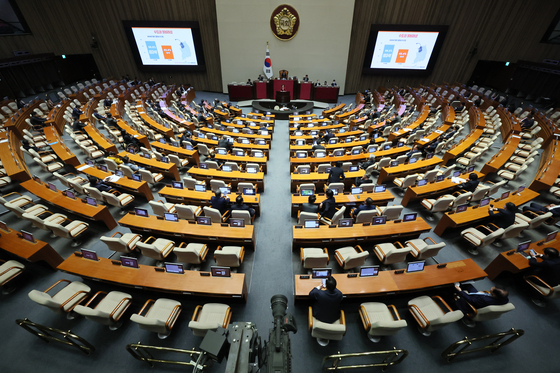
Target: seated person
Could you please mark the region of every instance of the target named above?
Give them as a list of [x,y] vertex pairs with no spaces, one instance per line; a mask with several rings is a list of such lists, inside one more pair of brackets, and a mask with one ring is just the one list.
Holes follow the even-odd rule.
[[[495,208],[490,205],[488,212],[491,219],[491,223],[499,228],[505,229],[514,224],[515,220],[515,213],[517,212],[517,208],[514,203],[508,201],[505,205],[505,209]],[[490,226],[489,228],[493,231],[495,230],[495,227]]]
[[435,153],[435,151],[440,142],[437,139],[431,143],[423,149],[424,153],[426,154],[430,154]]
[[106,158],[113,161],[118,165],[124,164],[121,158],[115,155],[115,153],[111,151],[110,153],[109,151],[109,156]]
[[248,85],[252,85],[251,79],[249,78],[246,84]]
[[329,219],[333,219],[332,218],[336,212],[336,202],[335,200],[333,191],[331,189],[327,189],[326,193],[326,197],[328,197],[319,205],[320,215],[321,217],[325,217]]
[[122,129],[121,132],[121,137],[122,137],[125,144],[125,147],[128,148],[131,144],[134,145],[138,146],[139,145],[139,141],[133,136],[129,134],[128,134],[126,130]]
[[309,82],[309,78],[307,74],[306,74],[302,80],[304,81],[302,82]]
[[124,156],[123,158],[122,156],[122,162],[121,164],[130,168],[135,172],[143,168],[138,166],[131,161],[128,156]]
[[[552,287],[554,287],[560,284],[560,259],[558,249],[548,247],[543,250],[544,254],[539,254],[535,256],[531,254],[531,257],[528,262],[531,267],[536,268],[533,274],[537,276],[542,280]],[[541,261],[537,261],[537,257],[543,260]]]
[[327,80],[326,82],[325,80],[323,85],[325,86],[328,86]]
[[458,131],[459,127],[460,126],[453,126],[449,128],[441,137],[442,140],[447,140],[449,139]]
[[255,209],[252,208],[245,204],[242,195],[238,195],[236,198],[236,203],[231,205],[231,210],[242,210],[249,211],[251,217],[255,216]]
[[462,112],[465,108],[465,104],[463,102],[459,102],[461,103],[453,110],[457,113],[458,113]]
[[24,139],[22,139],[21,142],[23,148],[27,150],[31,149],[37,152],[41,151],[40,150],[39,148],[35,146],[30,144],[28,140]]
[[332,87],[336,87],[337,85],[336,81],[333,79],[333,82],[331,84]]
[[81,109],[81,106],[76,106],[72,111],[72,117],[74,120],[78,120],[79,118],[83,113],[80,109]]
[[533,119],[534,114],[534,110],[532,110],[528,116],[524,118],[521,122],[521,128],[522,130],[526,130],[532,127],[534,123],[534,117]]
[[407,159],[411,158],[412,154],[419,152],[420,150],[419,146],[416,144],[415,144],[410,151],[405,154],[407,157]]
[[317,83],[316,81],[315,86],[321,86],[321,84],[319,80],[317,80]]
[[32,126],[38,126],[42,127],[44,126],[47,119],[45,118],[40,118],[36,112],[31,112],[30,117],[30,122]]
[[479,182],[478,177],[476,173],[473,173],[469,174],[469,181],[466,182],[459,185],[459,189],[465,190],[465,191],[474,193],[474,192],[479,184]]
[[118,127],[117,122],[114,118],[113,118],[111,113],[107,113],[106,115],[107,119],[107,125],[111,127]]
[[325,140],[321,139],[321,140],[313,145],[312,148],[313,151],[320,149],[320,150],[324,150],[326,149],[325,146],[326,143]]
[[328,184],[333,183],[340,182],[344,180],[345,178],[344,172],[341,167],[342,167],[342,162],[338,161],[337,160],[336,165],[336,166],[331,168],[329,173],[328,180]]
[[363,184],[371,183],[371,181],[369,176],[366,172],[360,179],[360,177],[356,177],[355,182],[355,186],[358,187],[362,185]]
[[220,211],[221,215],[223,215],[228,209],[228,205],[230,201],[230,200],[227,196],[223,197],[221,192],[222,191],[218,190],[215,193],[215,195],[211,197],[211,207]]
[[369,196],[363,203],[352,210],[352,216],[355,217],[362,211],[373,210],[376,208],[374,204],[373,205],[373,201]]
[[550,212],[552,213],[554,217],[556,217],[560,216],[560,205],[550,204],[545,206],[532,202],[528,206],[524,206],[523,208],[523,212],[530,211],[537,213],[545,213]]
[[103,181],[93,176],[88,176],[89,186],[93,188],[95,188],[102,192],[110,192],[114,190],[109,186],[103,183]]
[[313,317],[322,322],[327,323],[332,323],[340,318],[340,312],[341,308],[340,305],[344,295],[336,288],[337,282],[331,275],[326,280],[326,289],[322,289],[320,285],[312,289],[309,295],[310,299],[314,301],[313,308]]
[[259,74],[258,78],[257,78],[259,82],[260,82],[264,81],[264,77],[260,74]]
[[76,120],[73,122],[72,129],[74,132],[81,132],[87,125],[87,123],[83,123],[78,120]]
[[[374,164],[375,164],[375,155],[371,154],[370,155],[367,161],[359,163],[359,167],[362,169],[367,170],[368,167]],[[356,186],[360,186],[357,184],[356,182]]]
[[308,202],[303,204],[302,207],[301,211],[303,212],[318,213],[319,209],[319,205],[316,204],[316,195],[312,195],[308,197]]
[[508,292],[502,288],[494,287],[490,288],[490,293],[482,292],[478,292],[476,288],[469,284],[462,284],[456,283],[455,286],[457,298],[456,303],[457,308],[465,314],[471,313],[472,315],[473,311],[469,304],[473,306],[476,310],[490,305],[502,305],[508,303]]
[[220,147],[225,148],[228,152],[231,151],[232,145],[227,139],[225,136],[222,136],[218,142],[218,147]]

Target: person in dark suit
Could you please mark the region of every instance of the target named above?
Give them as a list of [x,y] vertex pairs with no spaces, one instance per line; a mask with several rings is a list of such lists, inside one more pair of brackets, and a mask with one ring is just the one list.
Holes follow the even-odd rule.
[[[558,249],[548,247],[543,250],[544,254],[539,254],[536,256],[531,254],[531,258],[529,260],[529,265],[535,269],[534,274],[540,278],[544,281],[549,285],[553,287],[560,284],[560,259]],[[537,261],[537,257],[543,260],[541,261]]]
[[42,127],[44,126],[47,119],[38,117],[37,113],[35,112],[31,112],[30,117],[30,122],[32,126],[38,126]]
[[321,140],[321,141],[313,145],[312,148],[313,151],[318,150],[316,149],[324,150],[326,149],[324,145],[325,145],[325,141],[323,140]]
[[319,209],[319,205],[316,204],[316,196],[314,195],[312,195],[308,197],[308,202],[303,204],[302,207],[302,212],[318,213]]
[[339,182],[345,179],[344,171],[342,169],[342,162],[338,161],[337,161],[335,167],[332,167],[329,173],[328,180],[328,184],[332,183]]
[[108,126],[117,127],[118,129],[118,126],[117,121],[113,118],[111,113],[107,113],[106,117],[106,121]]
[[251,217],[255,216],[255,209],[252,208],[245,204],[244,203],[243,197],[239,194],[236,198],[236,203],[231,206],[231,210],[242,210],[249,211]]
[[537,213],[545,213],[550,212],[552,213],[554,217],[556,217],[560,216],[560,205],[551,204],[544,206],[533,202],[528,206],[524,206],[523,208],[523,212],[530,211]]
[[472,314],[473,311],[469,304],[473,306],[476,310],[490,305],[502,305],[508,303],[508,292],[502,288],[494,287],[490,288],[490,293],[478,292],[474,286],[467,284],[459,285],[458,282],[455,286],[457,298],[456,302],[457,308],[465,314]]
[[371,183],[371,181],[369,176],[366,172],[360,179],[360,177],[356,177],[355,181],[355,185],[356,187],[360,187],[363,184]]
[[450,127],[441,137],[442,141],[450,139],[457,131],[459,128],[459,126],[452,126],[454,127]]
[[507,202],[504,209],[489,207],[488,212],[491,219],[491,223],[501,228],[505,229],[514,224],[515,220],[515,213],[517,212],[517,208],[513,202]]
[[227,211],[230,200],[227,196],[223,197],[221,192],[222,191],[218,190],[215,193],[215,195],[211,197],[211,207],[215,209],[219,210],[222,215]]
[[325,217],[329,219],[333,219],[332,218],[336,212],[336,202],[335,200],[333,191],[331,189],[327,189],[326,194],[327,199],[324,200],[319,206],[319,211],[321,211],[321,217]]
[[106,185],[103,181],[95,177],[91,176],[88,177],[89,185],[90,187],[95,188],[102,192],[110,192],[113,190],[110,186]]
[[76,106],[72,111],[72,118],[76,120],[79,119],[80,115],[84,113],[80,110],[81,108],[81,106]]
[[368,197],[363,203],[352,210],[352,214],[354,218],[355,217],[362,211],[373,210],[375,209],[375,204],[374,206],[372,198]]
[[335,82],[334,78],[331,84],[332,87],[336,87],[337,85],[336,80]]
[[331,131],[327,130],[326,130],[322,138],[327,144],[328,142],[331,138],[335,137],[335,136]]
[[302,78],[303,82],[309,82],[309,79],[307,73],[303,79]]
[[259,82],[260,82],[264,81],[264,77],[260,74],[259,74],[258,78],[257,78]]
[[111,105],[112,105],[112,101],[109,97],[105,98],[103,102],[104,106],[106,109],[110,109]]
[[343,298],[343,294],[336,287],[337,284],[335,279],[331,276],[329,276],[326,281],[326,290],[321,288],[321,286],[314,287],[309,294],[310,299],[314,301],[313,310],[313,317],[322,322],[327,323],[332,323],[340,318],[340,305]]
[[86,123],[83,123],[78,120],[75,120],[72,126],[72,130],[75,132],[79,132],[83,130],[87,125]]
[[431,143],[423,149],[423,150],[426,155],[428,154],[435,153],[435,151],[440,142],[437,139]]
[[468,192],[470,192],[474,193],[474,192],[479,184],[479,182],[478,177],[476,173],[472,173],[470,174],[469,175],[469,181],[466,182],[459,185],[459,189],[462,189]]
[[218,142],[218,147],[220,147],[225,148],[228,152],[231,151],[232,146],[227,139],[223,135]]

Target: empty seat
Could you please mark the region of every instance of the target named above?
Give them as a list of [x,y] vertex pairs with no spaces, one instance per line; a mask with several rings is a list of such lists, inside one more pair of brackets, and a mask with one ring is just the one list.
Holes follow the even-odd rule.
[[[84,306],[78,304],[74,309],[75,312],[83,316],[87,319],[108,326],[111,330],[115,330],[122,325],[122,317],[132,302],[132,296],[126,293],[116,291],[112,291],[108,293],[99,290]],[[90,307],[95,300],[99,301],[94,307]],[[96,298],[102,298],[100,300]]]
[[204,337],[208,330],[216,331],[218,327],[227,328],[231,320],[232,314],[231,307],[225,304],[213,303],[208,303],[203,306],[199,305],[195,308],[192,318],[188,325],[188,326],[192,331],[195,336]]
[[499,305],[490,305],[480,308],[476,308],[467,301],[465,302],[471,307],[471,311],[464,315],[463,322],[466,325],[470,327],[474,327],[477,322],[487,321],[499,318],[502,315],[515,309],[515,307],[512,303],[508,303]]
[[532,302],[536,305],[540,307],[546,307],[546,300],[560,298],[560,284],[552,286],[547,283],[539,277],[535,275],[524,276],[525,281],[537,292],[537,295],[532,297]]
[[426,199],[422,200],[421,205],[428,210],[430,214],[426,216],[426,219],[430,221],[434,221],[435,219],[433,215],[434,212],[447,211],[455,199],[452,195],[444,195],[436,199]]
[[160,266],[164,263],[161,262],[172,252],[175,245],[173,241],[166,239],[161,238],[157,238],[150,236],[144,242],[138,241],[137,246],[141,251],[144,256],[154,259],[158,261],[157,265]]
[[381,262],[385,265],[393,264],[395,263],[404,262],[408,253],[410,253],[410,247],[404,247],[400,242],[396,241],[395,244],[389,243],[384,243],[378,244],[374,246],[374,252],[379,260]]
[[244,246],[218,246],[214,253],[214,260],[218,266],[233,267],[238,267],[242,264],[244,257]]
[[[69,313],[81,302],[86,298],[91,290],[90,287],[78,281],[71,282],[70,280],[61,279],[43,292],[36,290],[32,290],[28,295],[30,299],[39,304],[45,306],[58,313]],[[62,283],[66,283],[66,285],[52,296],[47,293],[51,290],[54,289],[57,285]]]
[[315,213],[304,212],[300,211],[298,214],[298,225],[304,225],[306,220],[315,220],[319,219],[319,214]]
[[101,193],[107,203],[113,206],[118,207],[121,209],[120,215],[124,215],[127,213],[126,208],[130,203],[134,201],[134,196],[126,193],[121,193],[117,191],[109,192],[102,191]]
[[421,238],[410,240],[405,242],[406,247],[410,247],[410,253],[416,258],[414,259],[420,260],[435,256],[442,248],[446,246],[445,242],[436,243],[431,237],[427,237],[423,239],[419,239]]
[[361,303],[359,311],[360,317],[369,339],[373,342],[379,342],[381,336],[387,336],[396,334],[398,331],[407,326],[407,322],[401,319],[399,314],[394,305],[385,305],[384,303],[374,302]]
[[77,238],[84,233],[88,228],[90,224],[77,220],[72,221],[66,218],[65,221],[69,221],[69,224],[63,225],[64,221],[59,223],[52,221],[45,221],[45,226],[53,232],[53,234],[59,237],[70,239],[73,241],[71,245],[73,247],[78,247],[81,243]]
[[201,207],[199,206],[189,205],[177,204],[174,206],[179,219],[184,219],[193,221],[197,219],[195,218],[200,215],[203,211]]
[[493,231],[482,225],[480,225],[475,228],[469,228],[461,232],[461,236],[474,246],[467,251],[473,255],[478,255],[478,249],[488,245],[492,243],[501,236],[503,235],[505,229],[500,228]]
[[[161,339],[165,339],[170,334],[175,323],[182,310],[182,306],[180,302],[169,299],[161,298],[156,301],[149,299],[144,305],[138,314],[133,314],[130,319],[134,322],[138,324],[140,328],[146,330],[158,333],[158,337]],[[142,316],[142,314],[147,309],[146,314]]]
[[167,203],[160,200],[156,201],[152,200],[153,201],[149,201],[149,205],[150,205],[154,214],[158,216],[163,217],[165,216],[165,213],[175,213],[176,209],[175,204],[171,203]]
[[208,206],[203,206],[204,215],[211,218],[212,223],[219,223],[226,222],[229,216],[229,210],[227,211],[222,215],[218,209],[215,209]]
[[335,250],[335,257],[339,265],[345,270],[349,270],[363,265],[368,257],[369,255],[368,251],[364,251],[358,244],[354,247],[350,246],[342,248]]
[[376,210],[377,210],[379,216],[386,216],[387,221],[388,220],[395,220],[399,219],[401,213],[404,208],[404,206],[400,205],[394,205],[392,206],[376,206]]
[[25,268],[24,265],[14,260],[10,260],[6,261],[1,260],[2,264],[0,266],[0,284],[3,288],[3,293],[5,294],[9,293],[15,289],[14,286],[10,288],[11,284],[9,284],[12,280],[21,274]]
[[177,257],[177,261],[182,263],[195,264],[200,264],[206,260],[206,256],[208,252],[208,245],[199,243],[187,243],[183,242],[173,250]]
[[327,266],[329,262],[329,256],[328,252],[326,248],[320,249],[322,248],[300,248],[300,257],[302,264],[305,269],[316,268],[323,268]]
[[[453,311],[440,296],[435,296],[431,297],[425,296],[421,296],[408,301],[408,307],[410,312],[419,325],[418,329],[423,335],[428,336],[434,331],[451,323],[459,320],[463,317],[463,313],[459,310]],[[436,301],[439,301],[439,305]]]
[[123,234],[117,231],[111,237],[101,236],[100,240],[108,246],[109,250],[117,252],[125,253],[129,253],[133,251],[136,247],[136,245],[140,240],[142,236],[138,234],[132,233],[127,233]]

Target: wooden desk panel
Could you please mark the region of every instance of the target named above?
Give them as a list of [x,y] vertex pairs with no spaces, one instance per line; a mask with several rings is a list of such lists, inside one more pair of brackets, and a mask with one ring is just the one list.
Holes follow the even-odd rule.
[[97,130],[92,124],[88,124],[84,129],[88,135],[101,149],[107,153],[111,152],[118,153],[118,151],[115,145]]
[[361,224],[356,224],[351,227],[341,228],[330,228],[326,225],[322,225],[318,228],[314,229],[297,228],[293,227],[293,241],[292,250],[298,247],[313,245],[327,245],[358,244],[362,242],[382,242],[401,240],[406,240],[419,237],[421,233],[429,232],[432,227],[421,218],[419,216],[416,221],[395,223],[395,221],[389,221],[384,225],[370,225],[365,227]]
[[[338,132],[334,133],[334,136],[340,139],[341,139],[348,136],[356,136],[358,137],[364,134],[364,131],[360,130],[356,130],[354,131]],[[311,135],[301,135],[299,136],[294,134],[295,131],[294,131],[290,133],[290,141],[292,142],[296,140],[306,140],[306,143],[312,144],[313,140],[315,137]]]
[[225,155],[214,153],[216,159],[221,160],[225,162],[233,162],[244,165],[248,163],[256,163],[261,167],[264,174],[267,174],[267,157],[265,156],[261,158],[257,157],[249,156],[244,156],[240,157],[230,153]]
[[118,119],[117,122],[119,128],[124,130],[129,134],[138,140],[142,145],[148,149],[151,149],[150,145],[149,140],[146,136],[141,134],[136,131],[125,121],[121,119]]
[[[395,274],[393,270],[380,271],[377,277],[364,277],[348,278],[346,274],[332,274],[337,281],[337,288],[347,297],[351,298],[360,297],[383,296],[404,293],[424,291],[439,287],[452,286],[455,282],[459,282],[482,279],[486,277],[486,272],[481,269],[471,258],[447,263],[446,268],[437,268],[437,265],[427,265],[423,272]],[[300,279],[299,275],[295,275],[295,299],[307,299],[311,290],[322,283],[320,279]]]
[[395,167],[383,167],[380,172],[377,182],[378,186],[386,182],[391,181],[395,178],[413,174],[418,173],[425,172],[429,170],[442,163],[442,159],[434,156],[433,158],[429,159],[423,159],[416,162],[417,163],[400,165]]
[[447,131],[447,130],[452,126],[448,124],[444,124],[439,127],[426,137],[421,138],[421,139],[415,142],[418,146],[423,147],[431,143],[437,139]]
[[[244,137],[250,139],[263,139],[268,141],[272,140],[272,135],[249,134],[240,132],[238,133],[226,131],[219,130],[217,129],[204,127],[200,127],[199,130],[207,133],[211,133],[220,136],[224,136],[226,135],[232,137]],[[258,131],[258,127],[253,130]]]
[[56,269],[59,264],[63,262],[63,258],[47,243],[42,241],[37,240],[33,243],[18,237],[19,232],[12,229],[8,233],[0,229],[0,248],[18,257],[31,262],[44,261],[54,269]]
[[158,161],[153,158],[148,159],[138,154],[132,154],[128,152],[124,151],[118,154],[121,158],[126,156],[136,164],[143,166],[153,171],[162,173],[173,178],[177,181],[181,181],[181,178],[179,172],[175,163],[166,163]]
[[332,115],[336,112],[339,111],[345,107],[345,105],[346,104],[342,103],[333,108],[325,110],[322,113],[322,115],[326,117]]
[[[236,147],[238,148],[252,150],[252,149],[257,150],[261,150],[267,157],[270,148],[270,144],[261,145],[249,143],[250,144],[245,144],[238,142],[234,142],[231,147]],[[206,144],[210,148],[217,147],[219,141],[205,138],[204,139],[197,137],[192,137],[195,142],[200,143]]]
[[[330,144],[323,145],[328,150],[332,150],[340,148],[351,148],[357,146],[365,147],[369,145],[369,139],[361,140],[358,139],[358,141],[346,142],[342,143]],[[310,151],[312,150],[312,145],[290,145],[290,152],[294,152],[299,150]],[[376,139],[376,143],[384,142],[385,140],[379,137]]]
[[237,190],[237,186],[238,182],[247,182],[257,184],[257,190],[264,191],[264,172],[250,173],[238,171],[225,172],[225,171],[210,169],[201,169],[193,166],[188,173],[195,179],[207,182],[207,186],[210,187],[210,180],[215,179],[222,180],[227,183],[231,183],[232,190]]
[[[149,201],[154,199],[150,188],[147,182],[143,181],[138,182],[133,180],[126,177],[120,177],[118,181],[112,182],[104,181],[109,185],[119,190],[130,194],[141,195],[145,197]],[[78,171],[87,175],[93,176],[98,178],[102,180],[109,176],[114,176],[114,174],[110,172],[105,172],[95,167],[93,167],[83,164],[76,168]]]
[[478,128],[473,131],[464,139],[458,144],[454,147],[445,153],[443,159],[443,165],[446,165],[448,161],[454,159],[467,150],[480,138],[483,133],[483,128]]
[[119,225],[129,228],[133,232],[145,235],[166,236],[175,241],[189,241],[216,242],[221,244],[228,243],[243,245],[248,248],[255,249],[255,234],[253,225],[247,225],[243,228],[231,227],[222,227],[221,224],[215,223],[209,226],[204,225],[192,224],[185,220],[181,219],[177,222],[171,222],[160,219],[156,216],[142,217],[129,213],[119,220]]
[[[309,174],[299,174],[291,173],[291,191],[295,193],[297,185],[304,183],[314,183],[317,190],[323,190],[324,186],[327,182],[329,174],[325,173],[312,172]],[[345,172],[345,181],[344,179],[345,188],[349,188],[354,182],[356,177],[362,178],[365,173],[365,170],[359,170],[354,172]]]
[[502,146],[501,150],[490,159],[483,167],[481,171],[484,174],[488,174],[493,172],[497,172],[512,156],[518,145],[521,139],[519,135],[511,135],[508,139]]
[[164,154],[173,154],[178,156],[181,158],[186,158],[190,164],[198,166],[200,162],[199,159],[199,155],[198,150],[188,150],[184,148],[172,146],[171,144],[164,144],[157,141],[153,141],[150,145],[158,151]]
[[[19,139],[18,139],[13,131],[0,133],[0,159],[7,175],[9,177],[13,180],[18,180],[22,181],[29,180],[31,177],[25,162],[24,157],[20,148],[21,144]],[[9,134],[9,138],[5,137]]]
[[111,260],[104,258],[94,261],[72,255],[57,267],[64,272],[85,278],[109,283],[121,286],[139,288],[146,290],[179,294],[226,298],[241,298],[246,301],[247,297],[247,287],[244,273],[232,273],[230,278],[201,276],[199,271],[187,271],[182,275],[163,272],[156,272],[153,266],[139,265],[139,269],[113,265]]
[[[368,192],[357,195],[347,194],[341,194],[334,196],[337,206],[353,204],[357,205],[361,204],[369,197],[374,201],[374,205],[385,205],[394,200],[394,196],[387,190],[384,192],[376,193],[372,192]],[[308,196],[292,195],[292,217],[297,217],[297,213],[301,208],[302,204],[308,202]],[[318,204],[322,202],[321,198],[326,199],[324,192],[323,193],[316,194]]]
[[158,123],[149,116],[146,111],[141,101],[137,101],[136,109],[142,120],[150,127],[154,130],[164,135],[168,138],[174,137],[173,130],[162,125]]
[[65,164],[69,164],[75,167],[79,166],[80,162],[77,157],[73,153],[65,144],[61,137],[58,134],[54,126],[50,126],[44,127],[44,133],[51,148],[55,153]]

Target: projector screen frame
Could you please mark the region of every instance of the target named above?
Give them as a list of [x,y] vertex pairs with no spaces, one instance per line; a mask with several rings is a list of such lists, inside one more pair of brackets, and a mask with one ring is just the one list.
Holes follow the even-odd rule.
[[[122,22],[129,45],[136,64],[141,72],[151,72],[155,73],[168,72],[206,72],[206,67],[199,22],[197,21],[145,21],[123,20]],[[190,28],[193,36],[193,42],[197,60],[197,65],[144,65],[132,31],[133,27],[173,28]]]
[[[400,24],[372,24],[370,30],[367,47],[363,64],[362,74],[369,75],[387,75],[410,76],[427,76],[431,75],[437,61],[448,31],[449,25],[422,25]],[[428,63],[426,69],[394,69],[370,68],[379,31],[383,31],[424,32],[437,32],[439,33]]]

